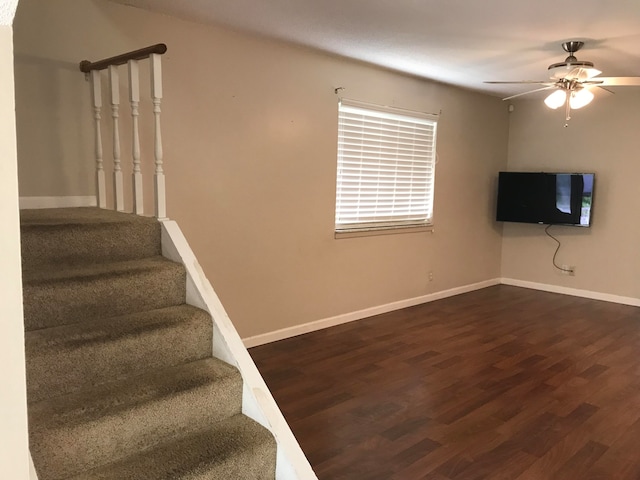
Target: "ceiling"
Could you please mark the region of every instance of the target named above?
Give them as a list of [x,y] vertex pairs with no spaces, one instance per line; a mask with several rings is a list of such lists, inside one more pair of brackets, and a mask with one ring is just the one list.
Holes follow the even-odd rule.
[[579,60],[589,60],[607,76],[640,76],[640,0],[617,0],[613,2],[593,0],[300,0],[111,0],[117,2],[200,22],[225,26],[310,47],[426,78],[501,96],[523,92],[532,88],[528,86],[485,85],[484,80],[546,80],[548,64],[563,61],[567,54],[561,49],[561,42],[569,40],[583,40],[586,46],[576,55]]

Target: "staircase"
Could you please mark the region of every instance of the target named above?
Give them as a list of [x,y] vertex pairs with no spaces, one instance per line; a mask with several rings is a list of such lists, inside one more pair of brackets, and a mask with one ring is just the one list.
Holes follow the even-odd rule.
[[161,256],[161,225],[155,219],[93,208],[22,210],[21,221],[28,407],[31,453],[40,480],[126,480],[275,479],[276,444],[271,433],[241,413],[243,381],[236,368],[212,357],[212,321],[207,313],[185,303],[186,280],[184,267]]

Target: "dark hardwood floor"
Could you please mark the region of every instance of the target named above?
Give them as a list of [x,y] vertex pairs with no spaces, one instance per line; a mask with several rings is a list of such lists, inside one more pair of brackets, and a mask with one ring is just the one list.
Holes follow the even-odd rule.
[[498,286],[358,321],[251,349],[252,355],[320,480],[430,479],[435,480],[513,479],[522,480],[640,480],[640,308],[506,286]]

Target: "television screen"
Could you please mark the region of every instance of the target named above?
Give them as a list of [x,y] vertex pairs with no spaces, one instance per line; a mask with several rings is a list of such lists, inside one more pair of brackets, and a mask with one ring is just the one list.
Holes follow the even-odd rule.
[[496,221],[548,224],[555,224],[581,226],[587,227],[591,225],[591,212],[593,195],[594,173],[550,173],[528,172],[499,172],[497,210]]

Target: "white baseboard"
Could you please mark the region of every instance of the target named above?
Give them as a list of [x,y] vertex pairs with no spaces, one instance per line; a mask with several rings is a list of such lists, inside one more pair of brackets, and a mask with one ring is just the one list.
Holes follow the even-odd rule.
[[247,348],[253,347],[346,323],[384,313],[465,293],[495,285],[502,284],[592,299],[640,307],[640,299],[598,292],[507,278],[498,278],[463,286],[426,295],[390,303],[340,315],[278,330],[250,337],[244,338],[243,342]]
[[19,198],[19,209],[33,209],[56,208],[89,207],[93,207],[97,206],[96,196],[44,196],[42,197],[30,196]]
[[258,335],[242,339],[244,344],[248,348],[265,344],[311,332],[334,326],[401,309],[465,293],[500,284],[500,279],[492,279],[417,297],[411,298],[335,316]]
[[521,280],[508,278],[499,279],[502,284],[516,286],[549,292],[581,297],[621,304],[640,307],[640,299],[638,298],[609,294],[593,291],[540,283]]

